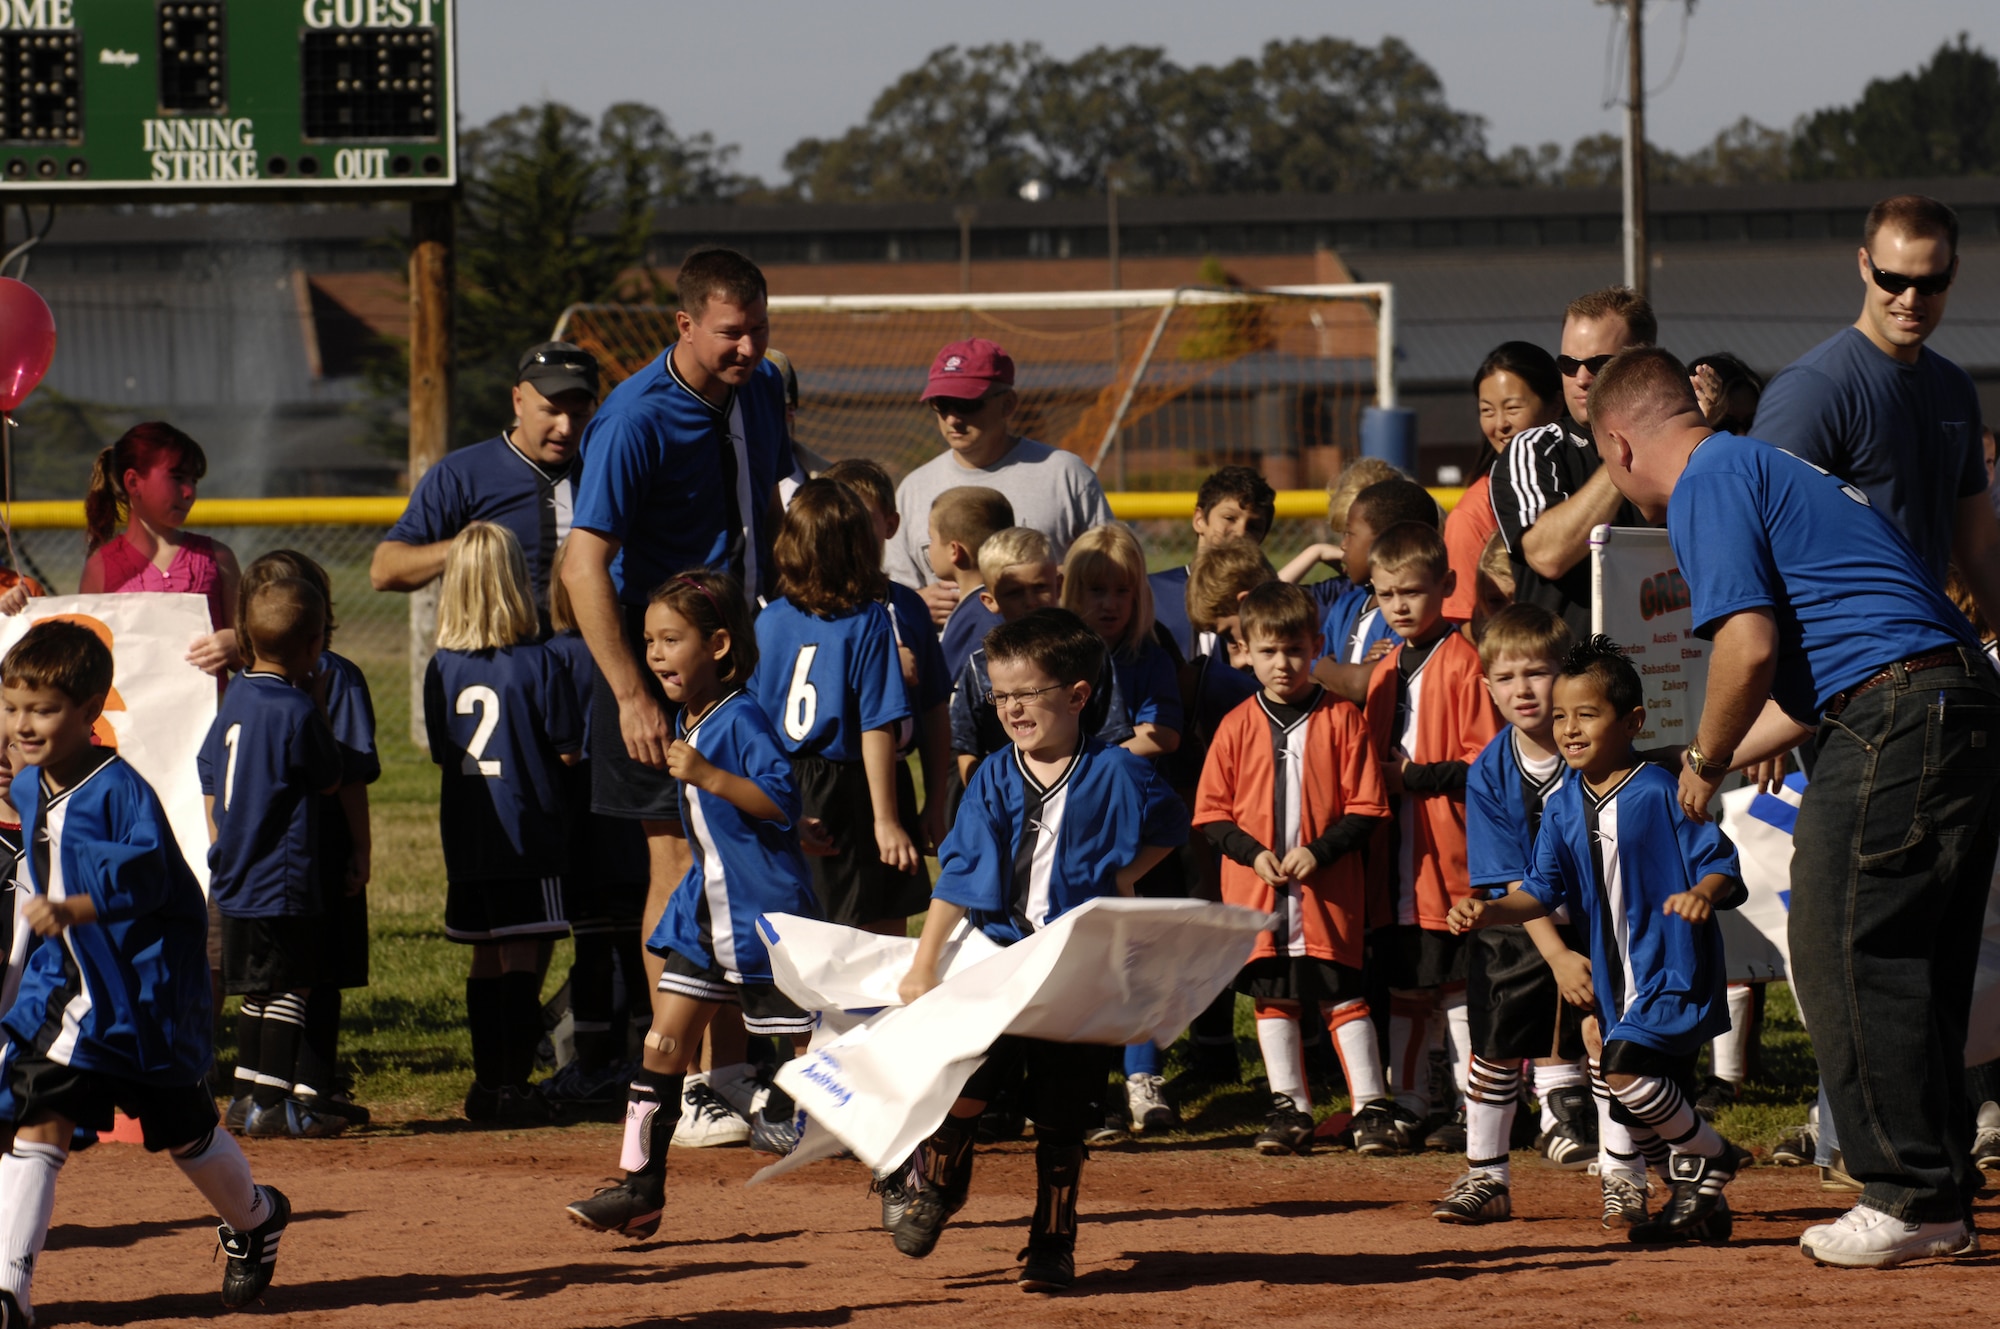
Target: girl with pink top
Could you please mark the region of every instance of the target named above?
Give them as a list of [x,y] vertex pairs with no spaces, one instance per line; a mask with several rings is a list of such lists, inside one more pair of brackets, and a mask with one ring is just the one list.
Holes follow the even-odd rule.
[[223,678],[242,664],[233,621],[241,573],[230,547],[207,537],[182,531],[207,465],[200,445],[183,432],[164,422],[147,422],[133,427],[97,457],[85,499],[88,553],[78,586],[79,594],[148,591],[193,593],[205,596],[213,632],[194,641],[186,659],[204,671]]

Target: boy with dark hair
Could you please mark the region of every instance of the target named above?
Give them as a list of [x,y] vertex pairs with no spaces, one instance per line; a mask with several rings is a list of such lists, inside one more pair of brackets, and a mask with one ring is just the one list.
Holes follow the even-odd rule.
[[0,663],[0,710],[27,767],[10,789],[30,845],[19,916],[42,940],[26,963],[14,1001],[0,1024],[0,1121],[16,1122],[11,1148],[0,1160],[0,1326],[32,1324],[31,1279],[52,1215],[56,1179],[78,1126],[108,1132],[116,1108],[138,1118],[148,1152],[165,1150],[221,1215],[221,1246],[228,1255],[221,1300],[231,1309],[252,1303],[270,1283],[278,1242],[292,1211],[283,1193],[256,1185],[237,1142],[219,1131],[205,1076],[213,1055],[204,901],[155,792],[113,749],[91,743],[114,679],[111,653],[93,631],[74,623],[46,622],[31,628]]
[[[1370,583],[1370,556],[1379,534],[1405,522],[1441,529],[1437,503],[1423,487],[1407,479],[1393,478],[1371,484],[1354,497],[1346,515],[1342,555],[1350,582],[1327,602],[1322,626],[1324,656],[1315,666],[1315,677],[1332,691],[1360,705],[1365,702],[1376,661],[1397,643]],[[1297,561],[1284,571],[1295,571]]]
[[[1429,1024],[1441,1014],[1458,1090],[1464,1093],[1470,1058],[1466,945],[1445,926],[1451,904],[1469,895],[1465,811],[1467,772],[1499,728],[1475,649],[1442,613],[1454,585],[1446,545],[1435,526],[1412,521],[1386,527],[1371,543],[1368,573],[1384,620],[1400,640],[1375,666],[1364,706],[1395,814],[1395,826],[1380,836],[1371,863],[1379,890],[1371,957],[1380,967],[1390,995],[1390,1068],[1396,1094],[1393,1110],[1357,1122],[1356,1148],[1365,1153],[1388,1153],[1416,1146],[1432,1105],[1428,1081]],[[1432,1137],[1453,1150],[1464,1146],[1442,1130]]]
[[[940,953],[949,934],[965,919],[1001,945],[1013,944],[1094,897],[1134,894],[1134,884],[1187,838],[1187,812],[1149,761],[1087,735],[1082,718],[1104,666],[1105,644],[1080,618],[1063,609],[1041,609],[993,630],[985,639],[994,699],[1013,742],[1007,755],[982,763],[969,782],[956,822],[940,853],[940,872],[915,959],[899,991],[911,1003],[937,985]],[[1096,1104],[1104,1088],[1104,1049],[1003,1035],[968,1082],[944,1122],[893,1178],[883,1182],[884,1218],[901,1253],[920,1258],[932,1251],[946,1222],[966,1201],[978,1121],[988,1102],[1012,1083],[1022,1083],[1023,1104],[1036,1125],[1037,1200],[1020,1285],[1024,1291],[1063,1291],[1073,1283],[1077,1196],[1087,1130],[1102,1119]]]
[[239,1107],[244,1135],[314,1138],[337,1134],[349,1124],[346,1116],[313,1110],[294,1094],[309,991],[322,980],[326,902],[317,862],[320,851],[319,796],[336,790],[343,776],[342,755],[313,688],[325,637],[326,603],[309,581],[284,577],[255,588],[244,606],[242,633],[252,663],[229,687],[196,760],[211,828],[211,894],[222,917],[223,992],[244,997],[245,1015],[238,1028],[258,1031],[250,1103]]
[[[1196,554],[1224,541],[1243,539],[1261,546],[1275,519],[1276,493],[1261,473],[1243,465],[1224,466],[1206,478],[1198,491],[1192,525],[1197,538]],[[1186,591],[1193,563],[1151,574],[1157,628],[1172,640],[1184,661],[1213,652],[1212,633],[1201,633],[1193,627],[1188,614]]]
[[986,586],[979,555],[989,537],[1016,525],[1012,504],[1000,491],[984,486],[962,486],[946,491],[935,500],[930,511],[927,553],[931,574],[939,580],[953,582],[959,589],[959,599],[938,635],[948,677],[955,678],[987,632],[1004,620],[986,601]]
[[1693,1070],[1700,1046],[1728,1026],[1723,940],[1713,911],[1737,906],[1745,896],[1734,848],[1713,824],[1690,821],[1680,806],[1676,776],[1641,760],[1632,747],[1646,719],[1641,678],[1614,642],[1599,635],[1570,651],[1554,690],[1555,733],[1565,762],[1576,774],[1549,798],[1533,861],[1520,889],[1494,901],[1468,897],[1453,905],[1448,922],[1455,934],[1502,923],[1524,923],[1566,907],[1588,936],[1597,1021],[1586,1037],[1602,1029],[1602,1052],[1592,1068],[1618,1102],[1612,1113],[1629,1127],[1639,1147],[1672,1186],[1660,1215],[1630,1227],[1632,1242],[1727,1238],[1732,1224],[1722,1188],[1734,1177],[1734,1150],[1693,1110]]
[[1262,691],[1223,720],[1202,773],[1193,820],[1222,856],[1221,898],[1275,917],[1276,927],[1261,935],[1234,989],[1252,998],[1272,1098],[1267,1127],[1254,1143],[1260,1154],[1308,1153],[1314,1130],[1299,1024],[1307,1006],[1324,1025],[1340,1057],[1356,1114],[1385,1111],[1388,1097],[1363,974],[1368,890],[1363,854],[1374,830],[1390,812],[1362,716],[1312,679],[1311,663],[1320,650],[1315,605],[1303,588],[1273,581],[1253,589],[1241,603],[1240,628]]

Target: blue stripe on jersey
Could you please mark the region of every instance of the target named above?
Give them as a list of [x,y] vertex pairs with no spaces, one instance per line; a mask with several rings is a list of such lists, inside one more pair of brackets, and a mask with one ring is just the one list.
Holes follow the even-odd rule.
[[316,915],[323,905],[317,856],[321,848],[319,795],[343,780],[343,760],[334,735],[309,695],[273,673],[244,672],[228,688],[196,760],[203,793],[212,797],[216,837],[209,851],[212,896],[221,912],[240,919]]
[[472,521],[487,521],[506,527],[518,538],[525,556],[535,603],[546,624],[550,572],[556,549],[570,529],[576,471],[573,465],[546,471],[517,450],[504,435],[446,453],[425,472],[412,493],[404,513],[384,539],[416,546],[451,540]]
[[895,634],[886,608],[872,601],[844,614],[826,617],[810,614],[782,597],[768,605],[755,621],[759,662],[748,687],[791,754],[813,754],[835,762],[861,761],[861,734],[867,730],[890,727],[911,715],[898,659]]
[[[1678,776],[1650,764],[1638,766],[1621,785],[1601,797],[1591,795],[1580,778],[1567,779],[1548,802],[1523,890],[1552,910],[1567,903],[1572,922],[1587,937],[1604,1039],[1625,1039],[1670,1054],[1692,1054],[1705,1041],[1729,1029],[1723,939],[1716,919],[1698,926],[1662,911],[1666,900],[1714,873],[1741,880],[1735,848],[1716,826],[1688,821],[1678,806]],[[1603,855],[1603,879],[1598,876],[1597,855],[1607,843],[1614,851]]]
[[[1543,808],[1531,816],[1524,799],[1524,775],[1514,740],[1515,729],[1507,725],[1483,750],[1468,772],[1466,796],[1466,822],[1469,880],[1474,887],[1505,886],[1524,879],[1534,859],[1535,827],[1554,789],[1543,794]],[[1557,785],[1569,779],[1568,767],[1559,762],[1554,780]]]
[[[939,853],[940,869],[932,897],[965,906],[974,925],[999,944],[1010,944],[1090,899],[1117,893],[1116,875],[1147,846],[1178,847],[1188,839],[1188,810],[1149,761],[1088,738],[1067,774],[1048,788],[1062,790],[1062,810],[1052,849],[1046,844],[1047,828],[1036,826],[1034,864],[1016,864],[1032,806],[1041,804],[1014,753],[981,763],[968,785],[956,819]],[[1039,923],[1025,921],[1031,905]]]
[[790,758],[768,718],[745,690],[725,697],[691,727],[683,711],[678,727],[682,738],[718,769],[751,780],[783,813],[783,823],[754,818],[726,800],[682,782],[679,795],[694,862],[670,899],[647,945],[656,952],[672,950],[700,964],[720,968],[731,983],[771,983],[766,944],[754,925],[762,913],[789,913],[816,919],[823,916],[795,831],[801,800],[792,779]]
[[557,776],[560,754],[580,752],[584,732],[573,685],[559,658],[544,645],[525,644],[477,652],[437,651],[425,679],[425,717],[432,758],[441,767],[440,828],[449,880],[464,881],[561,876],[568,868],[568,811]]

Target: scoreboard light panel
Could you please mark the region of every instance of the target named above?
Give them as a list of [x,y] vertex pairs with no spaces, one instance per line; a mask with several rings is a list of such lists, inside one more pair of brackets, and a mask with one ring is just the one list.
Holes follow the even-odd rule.
[[0,0],[0,199],[10,194],[255,194],[259,192],[386,192],[431,190],[456,184],[453,0]]

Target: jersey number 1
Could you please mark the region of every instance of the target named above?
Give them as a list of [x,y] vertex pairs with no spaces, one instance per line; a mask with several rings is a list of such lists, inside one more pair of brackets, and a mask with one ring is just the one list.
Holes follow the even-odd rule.
[[240,723],[229,726],[222,737],[227,751],[227,759],[222,801],[223,810],[228,811],[233,801],[234,782],[237,766],[238,745],[242,727]]
[[482,757],[500,720],[500,703],[495,689],[482,685],[476,685],[462,690],[456,699],[455,708],[458,715],[471,715],[476,707],[480,717],[468,747],[462,768],[464,774],[498,778],[502,777],[502,764],[498,759],[488,760]]
[[783,712],[783,722],[787,735],[795,742],[803,742],[811,734],[817,715],[817,689],[809,680],[810,669],[819,648],[816,643],[801,648],[796,659]]

